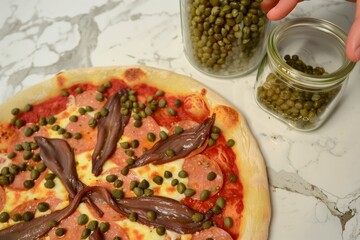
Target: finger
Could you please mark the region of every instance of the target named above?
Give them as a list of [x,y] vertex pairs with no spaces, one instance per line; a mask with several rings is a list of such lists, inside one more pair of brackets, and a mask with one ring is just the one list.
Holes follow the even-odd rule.
[[295,7],[299,1],[297,0],[280,0],[276,5],[276,6],[271,9],[267,14],[268,19],[273,20],[279,20],[287,16]]
[[346,43],[346,54],[349,60],[355,62],[359,61],[360,59],[360,0],[358,0],[357,3],[356,8],[356,12],[354,21],[349,31]]
[[262,10],[267,13],[268,12],[274,7],[276,6],[279,1],[280,0],[264,0],[260,3],[262,4],[260,5]]

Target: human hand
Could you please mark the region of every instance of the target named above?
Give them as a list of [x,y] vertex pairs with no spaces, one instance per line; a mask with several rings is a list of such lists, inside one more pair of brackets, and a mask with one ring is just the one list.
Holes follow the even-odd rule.
[[[355,62],[360,61],[360,0],[357,0],[356,12],[355,16],[354,21],[349,31],[346,43],[346,52],[347,58],[351,61]],[[267,16],[269,20],[279,20],[285,17],[296,7],[297,3],[301,2],[301,0],[264,0],[261,4],[263,11],[267,12]],[[351,2],[356,2],[356,0],[347,0]]]

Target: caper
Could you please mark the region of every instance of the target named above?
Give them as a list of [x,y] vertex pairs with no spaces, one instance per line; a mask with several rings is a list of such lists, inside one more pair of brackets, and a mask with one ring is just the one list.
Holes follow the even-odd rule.
[[233,147],[235,145],[235,141],[233,139],[229,139],[228,141],[227,139],[226,146],[231,147]]
[[162,98],[162,99],[159,100],[158,105],[160,108],[164,108],[167,104],[166,100]]
[[58,224],[59,223],[55,220],[53,219],[49,221],[48,224],[50,228],[56,227]]
[[176,154],[174,150],[172,149],[167,149],[165,153],[167,157],[174,157]]
[[28,137],[32,135],[33,133],[33,129],[29,127],[28,127],[24,129],[24,135]]
[[32,188],[35,184],[33,180],[26,180],[23,182],[23,186],[27,189],[28,189]]
[[165,227],[161,226],[158,226],[156,229],[156,233],[161,236],[164,235],[166,230]]
[[106,180],[107,182],[111,182],[111,183],[115,181],[115,179],[116,181],[118,177],[114,174],[110,174],[106,176]]
[[86,110],[84,108],[80,107],[78,110],[79,114],[82,115],[86,114]]
[[55,182],[52,180],[46,180],[44,184],[45,187],[49,189],[50,189],[54,187],[55,187]]
[[194,195],[196,192],[196,191],[190,188],[188,188],[184,191],[184,195],[187,197],[190,197]]
[[14,214],[11,218],[14,222],[17,222],[22,220],[22,216],[21,215],[17,213],[18,214]]
[[54,180],[56,176],[54,173],[47,173],[45,176],[45,180]]
[[126,149],[130,148],[130,143],[126,142],[121,142],[120,144],[121,148]]
[[149,188],[150,184],[149,183],[146,179],[143,179],[138,185],[138,187],[144,190],[148,188]]
[[136,222],[137,221],[137,217],[138,217],[136,212],[131,212],[129,216],[129,220],[133,222]]
[[147,137],[148,141],[153,142],[156,140],[156,135],[155,134],[150,132],[150,133],[147,134]]
[[42,172],[46,170],[46,165],[42,162],[38,163],[35,167],[35,171],[36,170],[41,173]]
[[112,191],[111,189],[111,194],[113,198],[117,199],[121,199],[123,198],[125,194],[124,194],[123,190],[119,189],[113,189]]
[[47,119],[48,124],[52,125],[56,122],[56,118],[53,116],[49,116]]
[[160,176],[155,176],[153,179],[153,180],[156,184],[161,185],[163,182],[163,178]]
[[185,184],[184,184],[180,182],[180,184],[179,182],[176,186],[178,193],[183,194],[185,192],[186,188]]
[[162,130],[161,132],[160,130],[159,136],[161,140],[165,140],[169,137],[168,136],[166,132]]
[[101,233],[103,233],[107,232],[110,228],[110,224],[107,222],[101,222],[99,225],[99,229]]
[[230,228],[232,227],[233,223],[233,221],[231,217],[225,217],[224,219],[224,223],[225,227]]
[[156,218],[156,213],[153,211],[147,211],[146,214],[147,219],[150,220],[155,220]]
[[135,159],[133,158],[128,158],[126,161],[128,165],[131,165],[135,163]]
[[188,177],[188,173],[184,170],[180,170],[182,171],[179,171],[178,175],[180,178],[184,178]]
[[57,228],[55,231],[56,236],[61,237],[61,236],[65,235],[66,231],[64,228]]
[[206,190],[202,190],[200,194],[200,200],[205,200],[209,198],[210,196],[210,191],[205,189]]
[[182,127],[178,126],[176,126],[174,132],[175,134],[179,134],[183,132],[184,130]]
[[88,222],[87,227],[88,228],[92,231],[96,230],[98,228],[99,224],[100,223],[96,220],[91,220],[93,221]]
[[220,197],[219,197],[216,202],[216,205],[220,207],[222,210],[225,206],[226,202],[224,198]]
[[212,210],[214,213],[215,214],[220,214],[222,209],[217,205],[215,205],[212,209]]
[[80,214],[77,219],[77,223],[80,225],[84,225],[88,223],[89,217],[85,214]]
[[0,222],[7,222],[10,218],[10,217],[9,213],[5,212],[1,212],[3,213],[0,213]]
[[154,193],[155,192],[151,189],[148,188],[144,190],[144,196],[152,196]]
[[139,141],[135,139],[136,140],[132,140],[130,143],[131,148],[137,148],[139,145]]
[[172,179],[171,184],[173,186],[179,185],[177,184],[179,183],[178,179]]
[[64,97],[68,97],[69,96],[69,92],[67,90],[63,89],[62,91],[61,89],[61,95]]
[[230,174],[229,178],[230,182],[236,182],[237,178],[238,177],[234,174]]
[[196,213],[192,216],[192,220],[195,222],[200,222],[204,219],[204,215],[200,213],[196,212],[198,213]]
[[25,121],[21,119],[16,119],[15,122],[15,126],[20,128],[21,127],[24,125],[25,125]]
[[28,211],[27,210],[24,214],[23,212],[22,219],[26,222],[30,221],[34,218],[34,214],[32,212]]
[[144,193],[143,189],[139,187],[135,187],[133,190],[134,194],[139,197],[143,195]]
[[171,172],[166,170],[165,172],[164,170],[164,177],[167,178],[171,178],[172,177],[172,173]]
[[20,113],[20,109],[18,108],[14,108],[11,110],[11,114],[15,116],[19,114]]
[[167,111],[170,116],[175,116],[176,114],[176,110],[172,108],[167,108]]
[[217,174],[214,172],[212,171],[208,173],[207,176],[207,180],[212,181],[217,177]]
[[129,167],[125,166],[125,167],[120,170],[122,171],[120,171],[122,175],[126,176],[127,175],[129,171]]
[[123,181],[119,179],[117,179],[113,182],[113,186],[117,188],[119,188],[123,185]]
[[207,221],[202,224],[203,229],[207,229],[211,227],[213,225],[211,221]]
[[132,180],[129,185],[129,189],[132,190],[136,187],[137,187],[139,183],[137,182],[139,181],[133,180]]
[[40,202],[37,206],[37,209],[41,212],[47,212],[45,211],[49,210],[50,207],[48,203],[44,202]]
[[90,236],[91,232],[92,231],[88,228],[84,228],[84,230],[83,230],[81,235],[81,239],[86,239]]
[[82,134],[78,132],[73,134],[73,138],[78,140],[82,138]]

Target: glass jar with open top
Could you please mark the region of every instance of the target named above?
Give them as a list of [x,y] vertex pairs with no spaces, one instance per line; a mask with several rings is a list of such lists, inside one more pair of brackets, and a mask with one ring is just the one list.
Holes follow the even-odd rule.
[[277,26],[270,32],[267,44],[267,53],[259,67],[255,87],[255,94],[258,105],[264,110],[298,130],[307,131],[316,129],[327,119],[338,103],[344,91],[349,75],[355,64],[346,58],[345,47],[346,34],[337,26],[325,20],[310,18],[300,18],[285,22]]

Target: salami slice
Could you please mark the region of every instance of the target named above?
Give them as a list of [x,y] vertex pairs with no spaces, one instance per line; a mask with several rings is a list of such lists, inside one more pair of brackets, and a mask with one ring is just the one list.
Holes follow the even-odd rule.
[[213,239],[214,240],[231,240],[233,239],[229,233],[222,229],[217,227],[211,227],[211,228],[203,230],[198,233],[197,233],[192,236],[191,240],[205,240],[209,238]]
[[76,106],[80,107],[89,106],[93,107],[95,110],[99,110],[104,104],[104,101],[101,102],[96,100],[96,95],[100,93],[99,92],[95,90],[88,90],[84,92],[75,96],[75,102]]
[[3,209],[6,202],[6,195],[3,187],[1,185],[0,188],[0,211]]
[[60,238],[55,234],[56,229],[61,228],[65,229],[65,234],[59,239],[67,240],[71,240],[82,239],[81,236],[83,229],[84,231],[85,226],[83,225],[79,225],[77,222],[78,216],[79,218],[80,212],[76,211],[73,213],[68,217],[62,221],[61,221],[59,225],[49,231],[48,235],[51,240],[57,240]]
[[[183,166],[183,170],[185,170],[188,174],[189,183],[188,181],[188,187],[196,191],[195,195],[192,196],[192,198],[199,200],[201,191],[205,190],[209,190],[213,196],[215,194],[222,188],[223,184],[223,174],[218,164],[204,155],[200,154],[193,156],[185,159]],[[212,173],[211,174],[216,177],[210,181],[208,178],[208,174]]]
[[23,204],[20,205],[13,210],[10,215],[18,214],[22,214],[27,211],[33,212],[34,214],[37,210],[37,207],[40,202],[44,202],[48,203],[51,211],[54,211],[56,208],[63,200],[60,199],[55,197],[48,197],[50,198],[43,199],[39,199],[28,201]]
[[104,234],[105,240],[112,240],[116,237],[120,237],[121,240],[129,240],[129,238],[126,233],[124,229],[115,223],[111,223],[110,226],[109,230]]

